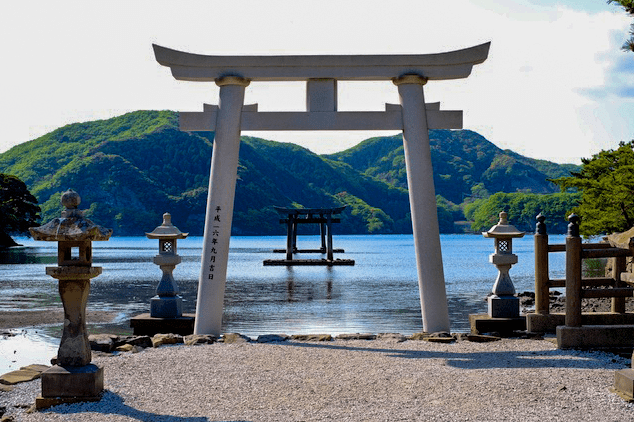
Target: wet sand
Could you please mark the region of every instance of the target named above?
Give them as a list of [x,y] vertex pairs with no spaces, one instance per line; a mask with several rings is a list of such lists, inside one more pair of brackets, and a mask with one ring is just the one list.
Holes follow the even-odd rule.
[[[64,317],[63,309],[50,309],[48,310],[32,310],[34,311],[24,310],[0,311],[0,330],[40,327],[46,325],[62,325]],[[87,323],[112,323],[118,314],[117,312],[99,311],[87,311]]]

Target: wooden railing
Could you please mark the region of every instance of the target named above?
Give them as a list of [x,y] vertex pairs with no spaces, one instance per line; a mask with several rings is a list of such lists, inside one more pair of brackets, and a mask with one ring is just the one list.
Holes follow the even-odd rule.
[[[569,218],[568,232],[565,244],[548,244],[548,236],[544,216],[540,214],[537,218],[535,238],[535,313],[539,315],[548,315],[550,311],[550,288],[565,287],[566,297],[565,326],[578,327],[582,325],[582,311],[581,302],[583,298],[612,298],[611,311],[615,313],[625,313],[625,297],[634,297],[634,289],[623,280],[626,267],[626,258],[633,255],[631,249],[611,247],[609,243],[583,243],[579,233],[579,226],[580,218],[573,213]],[[582,277],[582,260],[590,258],[610,258],[612,262],[612,271],[613,277]],[[548,259],[549,253],[566,252],[566,279],[551,279],[549,275],[549,264]]]

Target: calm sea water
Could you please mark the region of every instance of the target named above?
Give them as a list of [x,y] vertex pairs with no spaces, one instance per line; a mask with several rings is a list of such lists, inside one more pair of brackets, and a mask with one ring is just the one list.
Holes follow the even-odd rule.
[[[230,252],[223,324],[223,332],[238,332],[251,336],[268,333],[315,333],[396,332],[407,334],[422,331],[422,324],[413,241],[412,235],[362,235],[358,236],[335,236],[334,247],[346,249],[337,258],[355,259],[357,265],[334,267],[263,267],[263,260],[284,257],[271,251],[275,248],[283,248],[287,239],[283,236],[261,237],[232,237]],[[158,242],[141,237],[114,237],[108,242],[93,242],[94,265],[103,267],[103,274],[91,281],[89,309],[115,311],[120,315],[114,325],[97,328],[124,330],[128,328],[130,316],[149,311],[149,301],[161,276],[161,270],[151,260],[158,250]],[[442,235],[441,239],[446,285],[452,332],[469,331],[468,314],[487,312],[485,297],[491,289],[497,274],[496,268],[487,261],[493,250],[493,241],[477,235]],[[45,267],[56,265],[57,246],[55,242],[41,242],[19,237],[18,242],[25,246],[0,254],[0,309],[45,309],[61,306],[56,281],[45,274]],[[173,273],[183,296],[185,312],[194,312],[203,237],[191,237],[178,242],[178,252],[183,260]],[[513,251],[520,261],[509,271],[517,291],[534,290],[534,269],[533,236],[513,240]],[[564,254],[551,254],[551,278],[564,278]],[[53,345],[62,334],[57,327],[53,330],[38,331],[38,335]],[[319,247],[319,236],[299,236],[299,248]],[[550,243],[564,243],[564,236],[551,236]],[[0,353],[8,347],[5,339],[0,345]],[[319,254],[306,254],[297,256],[315,258]],[[30,331],[25,337],[33,338],[36,334]]]

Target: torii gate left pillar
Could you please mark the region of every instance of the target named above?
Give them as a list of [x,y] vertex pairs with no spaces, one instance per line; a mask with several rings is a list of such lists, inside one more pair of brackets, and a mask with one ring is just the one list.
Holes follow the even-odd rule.
[[237,174],[239,156],[241,111],[244,103],[245,88],[249,85],[249,80],[230,76],[216,80],[216,84],[220,87],[218,115],[213,146],[205,224],[201,274],[198,287],[198,300],[204,299],[204,306],[197,305],[194,332],[219,335],[221,331],[225,285]]
[[[176,79],[194,81],[215,81],[220,87],[220,101],[218,106],[205,106],[203,112],[180,113],[181,130],[196,131],[215,131],[207,208],[202,261],[194,333],[220,335],[233,209],[241,130],[402,130],[418,273],[423,329],[428,332],[450,331],[439,236],[428,129],[462,129],[462,111],[441,111],[438,104],[424,104],[423,85],[429,80],[455,79],[468,77],[474,64],[480,64],[487,58],[490,42],[478,46],[446,53],[423,55],[363,56],[205,56],[181,52],[153,45],[158,63],[170,67]],[[385,112],[337,112],[337,80],[391,80],[398,86],[400,105],[387,104]],[[281,81],[307,81],[307,112],[257,112],[257,106],[243,106],[245,87],[252,81]]]

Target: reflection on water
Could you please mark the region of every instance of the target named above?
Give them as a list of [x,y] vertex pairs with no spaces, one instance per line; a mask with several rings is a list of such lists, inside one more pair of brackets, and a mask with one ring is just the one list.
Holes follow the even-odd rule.
[[57,260],[56,256],[53,256],[39,253],[39,248],[19,246],[21,247],[16,247],[5,250],[0,250],[0,265],[5,264],[45,264],[52,265],[56,264]]
[[50,359],[57,354],[57,349],[59,346],[59,340],[44,334],[39,330],[23,330],[11,330],[5,333],[0,333],[0,374],[2,374],[19,369],[24,366],[32,364],[41,364],[50,365]]
[[[266,333],[309,333],[398,332],[406,334],[422,331],[422,326],[413,241],[411,235],[375,235],[371,236],[336,236],[335,246],[346,250],[336,257],[356,260],[356,266],[336,266],[263,267],[263,260],[275,257],[272,249],[285,246],[285,237],[232,237],[225,300],[223,330],[254,336]],[[121,312],[123,318],[111,328],[125,331],[130,316],[149,311],[149,300],[154,294],[162,271],[151,261],[157,252],[157,242],[141,237],[116,237],[107,242],[93,242],[94,265],[103,267],[103,274],[91,281],[89,309]],[[469,331],[468,314],[486,312],[485,297],[492,287],[498,271],[487,259],[493,251],[493,242],[480,236],[468,235],[442,235],[441,239],[448,301],[452,332]],[[21,309],[44,309],[61,306],[55,280],[45,274],[46,266],[56,265],[57,246],[55,242],[38,242],[28,239],[19,239],[25,246],[0,253],[0,310]],[[184,259],[173,273],[184,299],[184,312],[195,312],[202,237],[192,237],[179,241],[179,254]],[[534,290],[534,261],[532,236],[514,240],[513,248],[520,260],[509,272],[518,291]],[[562,278],[564,270],[564,254],[551,254],[551,278]],[[551,243],[563,242],[563,236],[552,236]],[[318,242],[318,235],[301,240]],[[298,258],[315,256],[301,253]]]

